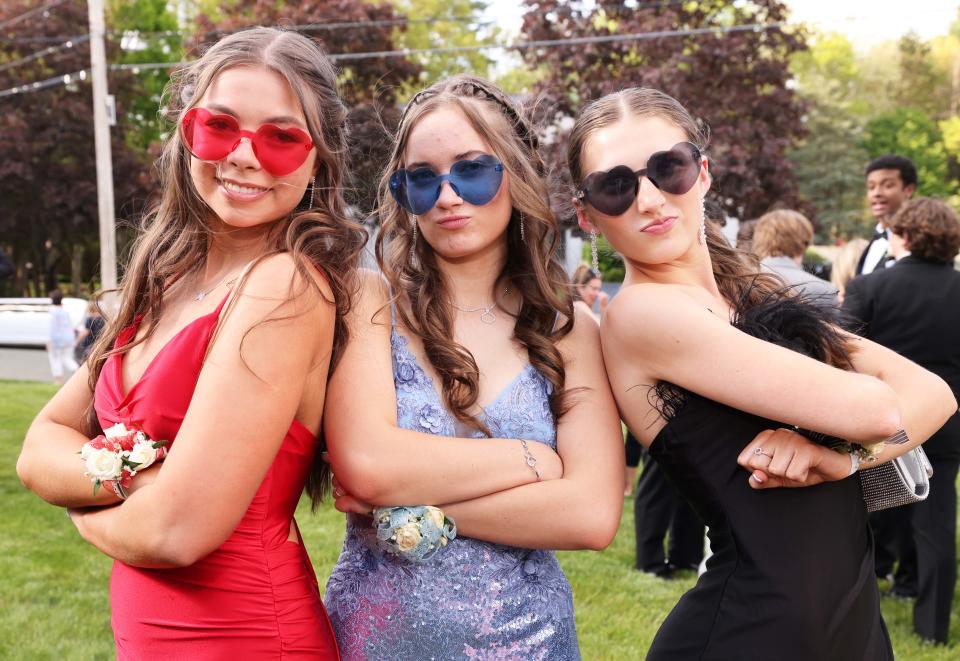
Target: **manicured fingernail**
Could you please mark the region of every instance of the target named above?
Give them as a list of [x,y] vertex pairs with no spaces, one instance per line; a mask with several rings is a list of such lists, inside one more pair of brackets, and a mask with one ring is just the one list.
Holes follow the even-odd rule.
[[754,478],[757,482],[762,484],[765,480],[765,478],[764,474],[759,471],[754,471],[753,476]]

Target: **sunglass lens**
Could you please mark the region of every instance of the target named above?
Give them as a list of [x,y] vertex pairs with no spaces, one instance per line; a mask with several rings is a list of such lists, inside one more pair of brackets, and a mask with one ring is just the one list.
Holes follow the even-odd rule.
[[416,215],[420,215],[430,210],[436,203],[439,197],[442,184],[441,177],[428,168],[422,167],[411,171],[405,169],[405,186],[408,203],[407,210]]
[[684,194],[692,188],[699,174],[700,166],[700,157],[699,152],[692,144],[682,143],[665,152],[661,152],[653,156],[648,163],[648,176],[654,184],[664,192],[672,194]]
[[487,204],[496,196],[502,182],[503,172],[503,166],[497,159],[489,155],[483,155],[471,160],[459,161],[452,166],[449,178],[451,184],[463,200],[475,206],[482,206]]
[[285,129],[272,125],[266,125],[258,128],[254,145],[257,157],[263,167],[274,176],[284,176],[298,169],[306,160],[313,143],[308,134],[295,128]]
[[214,161],[222,159],[232,151],[240,137],[239,127],[234,119],[225,115],[215,115],[202,108],[194,108],[185,115],[182,125],[184,137],[192,153],[201,160]]
[[628,166],[618,166],[588,182],[588,202],[603,214],[616,216],[624,213],[633,202],[636,197],[637,187],[637,178],[633,171]]

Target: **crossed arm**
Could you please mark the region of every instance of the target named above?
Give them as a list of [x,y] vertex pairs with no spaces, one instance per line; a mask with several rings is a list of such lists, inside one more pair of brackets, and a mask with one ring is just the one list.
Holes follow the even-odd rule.
[[451,439],[397,428],[396,398],[391,369],[389,312],[383,308],[387,298],[379,277],[369,276],[361,302],[353,316],[351,341],[329,387],[325,426],[331,461],[339,483],[350,495],[337,503],[342,509],[368,513],[370,505],[384,506],[417,503],[440,505],[456,519],[459,531],[466,536],[532,548],[603,548],[614,537],[622,504],[622,488],[617,486],[624,456],[619,422],[602,367],[596,323],[578,316],[573,331],[560,344],[567,375],[567,388],[584,388],[557,426],[557,453],[542,443],[528,442],[544,480],[540,483],[525,462],[519,439]]
[[[603,345],[609,376],[621,411],[633,432],[648,444],[662,425],[651,424],[650,405],[645,403],[646,389],[632,386],[667,381],[718,402],[749,413],[863,444],[878,443],[903,428],[911,441],[900,445],[887,445],[877,461],[887,461],[914,448],[935,433],[956,410],[957,404],[948,386],[940,378],[890,350],[869,341],[850,335],[854,371],[845,371],[743,333],[706,310],[691,298],[667,286],[642,284],[628,287],[611,303],[604,320]],[[803,449],[803,464],[821,474],[816,479],[839,479],[849,474],[850,459],[817,445]],[[788,478],[786,467],[775,466],[788,481],[775,480],[762,486],[780,486],[795,479],[809,479],[804,469],[798,464]],[[749,455],[749,447],[740,460],[747,468],[762,469],[768,465],[762,455]]]
[[[325,379],[333,332],[334,311],[312,287],[304,286],[290,256],[280,255],[265,260],[250,273],[243,291],[236,294],[235,306],[222,320],[198,379],[191,403],[168,457],[154,475],[134,478],[135,492],[119,506],[72,511],[72,517],[82,537],[108,555],[129,564],[144,567],[187,566],[220,546],[237,526],[267,472],[294,417],[314,431],[319,429]],[[28,433],[17,471],[26,485],[47,501],[71,507],[110,504],[114,496],[90,497],[92,490],[75,453],[87,439],[80,433],[75,414],[87,406],[92,394],[76,376],[44,409]],[[286,302],[289,291],[306,292]],[[324,282],[317,280],[328,299],[331,295]]]

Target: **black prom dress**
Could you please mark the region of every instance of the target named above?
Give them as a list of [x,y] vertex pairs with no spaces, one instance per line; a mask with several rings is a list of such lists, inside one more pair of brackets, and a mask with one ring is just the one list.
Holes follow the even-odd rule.
[[[658,407],[668,422],[650,446],[650,453],[707,524],[713,554],[697,584],[681,598],[656,635],[647,657],[648,661],[887,661],[894,657],[880,610],[880,597],[874,573],[873,544],[858,476],[810,487],[754,490],[748,484],[749,473],[737,464],[738,453],[761,431],[786,426],[737,410],[662,382],[657,388]],[[796,300],[782,299],[736,315],[739,330],[822,359],[823,347],[831,332],[816,311]]]

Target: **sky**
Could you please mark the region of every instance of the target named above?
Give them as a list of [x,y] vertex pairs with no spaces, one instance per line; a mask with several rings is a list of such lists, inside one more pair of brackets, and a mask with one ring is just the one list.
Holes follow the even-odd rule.
[[[957,16],[960,0],[785,0],[791,10],[792,20],[815,23],[818,28],[824,31],[841,32],[859,46],[867,47],[878,42],[898,38],[912,29],[926,39],[947,32],[947,27]],[[489,0],[488,16],[513,32],[518,32],[523,6],[519,0]]]

